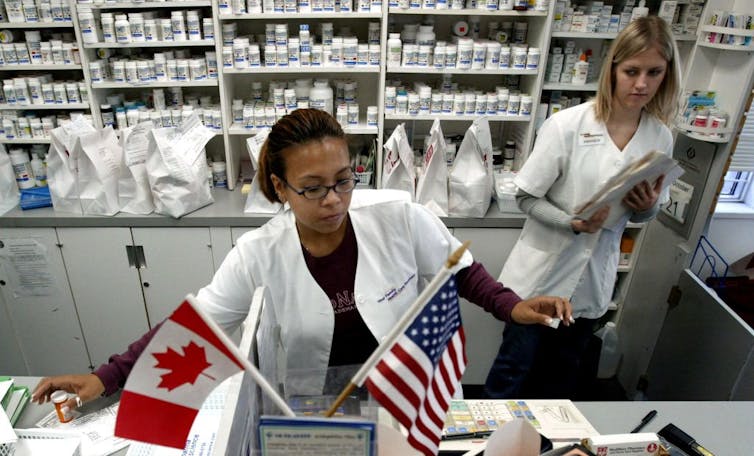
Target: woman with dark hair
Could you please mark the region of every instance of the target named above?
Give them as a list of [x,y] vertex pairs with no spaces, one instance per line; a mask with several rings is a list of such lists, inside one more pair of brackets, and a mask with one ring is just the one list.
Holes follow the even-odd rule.
[[660,18],[652,16],[633,20],[614,40],[602,66],[596,99],[556,113],[543,123],[530,156],[514,180],[519,188],[517,203],[524,213],[529,215],[522,232],[501,273],[500,280],[524,297],[546,294],[568,297],[573,305],[576,323],[556,330],[507,324],[503,334],[503,342],[486,380],[485,393],[492,398],[536,397],[571,398],[579,375],[580,360],[599,318],[606,313],[611,299],[617,271],[620,239],[627,222],[644,222],[652,219],[668,196],[668,189],[662,190],[662,177],[655,182],[642,182],[627,193],[619,210],[603,207],[586,220],[573,216],[577,205],[589,199],[597,188],[626,164],[633,162],[652,150],[672,154],[672,137],[668,125],[676,110],[680,80],[677,48],[669,26]]
[[[286,204],[286,209],[259,228],[244,234],[223,262],[210,284],[198,291],[197,299],[205,311],[222,327],[230,332],[244,321],[256,287],[268,286],[272,300],[262,317],[264,324],[279,328],[279,342],[284,352],[286,372],[283,382],[286,395],[318,395],[325,391],[328,367],[362,365],[443,264],[447,257],[461,245],[436,216],[422,206],[410,202],[405,192],[375,190],[353,191],[358,182],[351,167],[345,135],[336,120],[324,111],[303,108],[281,118],[272,128],[259,156],[260,187],[268,199]],[[561,298],[538,297],[523,301],[513,292],[496,281],[466,252],[456,269],[459,294],[480,305],[498,319],[526,324],[548,324],[553,316],[569,322],[570,304]],[[65,376],[44,379],[33,394],[36,401],[45,401],[53,390],[62,388],[78,394],[82,401],[114,392],[124,384],[131,367],[148,342],[153,330],[91,375]]]

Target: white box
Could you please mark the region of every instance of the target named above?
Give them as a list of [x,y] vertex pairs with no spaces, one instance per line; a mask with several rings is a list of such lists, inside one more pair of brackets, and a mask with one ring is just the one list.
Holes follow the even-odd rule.
[[516,198],[517,188],[513,181],[516,173],[503,171],[494,173],[495,193],[495,198],[500,212],[509,213],[519,213],[521,212],[516,203]]
[[587,445],[592,452],[601,456],[656,456],[659,451],[659,437],[654,433],[632,433],[628,434],[619,434],[596,436],[591,437],[587,439]]

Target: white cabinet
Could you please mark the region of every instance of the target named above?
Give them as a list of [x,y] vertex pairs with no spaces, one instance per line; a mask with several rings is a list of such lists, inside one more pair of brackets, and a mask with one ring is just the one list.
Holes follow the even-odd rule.
[[111,354],[123,352],[127,345],[168,316],[188,293],[196,293],[199,288],[209,283],[215,270],[210,228],[139,228],[118,227],[114,228],[57,228],[73,294],[94,367],[106,361]]
[[[77,371],[83,372],[89,370],[90,362],[78,316],[67,280],[66,272],[54,228],[0,229],[0,288],[9,318],[9,324],[13,329],[30,375],[51,375]],[[9,366],[18,365],[17,357]]]
[[166,318],[184,298],[187,293],[197,294],[198,289],[210,282],[214,273],[211,238],[209,228],[132,228],[134,245],[143,246],[145,263],[140,270],[141,279],[148,317],[152,326]]
[[[466,339],[466,352],[469,361],[462,380],[462,384],[477,385],[484,385],[490,367],[497,354],[502,338],[504,323],[498,320],[478,306],[461,299],[461,313]],[[497,279],[508,256],[519,236],[521,229],[461,228],[454,228],[453,235],[461,241],[471,241],[470,250],[476,261],[482,263],[491,275]]]

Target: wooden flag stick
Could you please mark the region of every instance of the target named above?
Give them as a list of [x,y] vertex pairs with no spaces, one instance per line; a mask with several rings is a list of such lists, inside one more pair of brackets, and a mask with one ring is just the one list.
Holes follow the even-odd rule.
[[260,386],[263,392],[267,394],[286,416],[293,417],[296,415],[284,400],[262,375],[259,371],[238,348],[218,325],[215,321],[204,313],[193,295],[189,294],[186,299],[202,319],[211,329],[227,348],[237,359],[241,364],[245,370],[252,378],[252,380]]
[[450,255],[444,265],[405,313],[401,317],[393,328],[361,367],[325,414],[325,417],[331,417],[342,403],[355,388],[362,385],[368,374],[382,358],[385,352],[390,349],[398,338],[414,320],[424,307],[445,283],[452,274],[451,270],[460,260],[463,254],[468,248],[470,241],[466,241],[455,251]]

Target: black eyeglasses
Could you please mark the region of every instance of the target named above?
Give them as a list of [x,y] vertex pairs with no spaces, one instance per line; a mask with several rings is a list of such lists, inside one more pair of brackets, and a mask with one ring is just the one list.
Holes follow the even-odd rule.
[[351,177],[353,178],[342,179],[336,182],[336,184],[329,186],[321,185],[306,187],[300,190],[289,184],[286,180],[281,178],[282,182],[297,194],[307,199],[312,200],[324,199],[328,194],[330,190],[340,194],[352,192],[356,186],[361,181],[356,177]]

